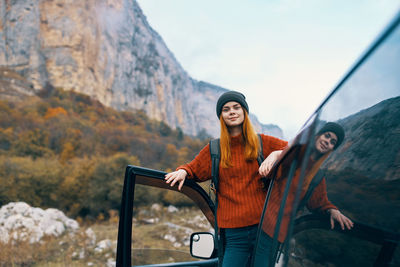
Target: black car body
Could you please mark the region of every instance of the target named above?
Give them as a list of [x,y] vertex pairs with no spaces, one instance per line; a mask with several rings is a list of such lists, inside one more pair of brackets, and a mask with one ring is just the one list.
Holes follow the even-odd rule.
[[[275,167],[296,165],[302,169],[307,163],[307,152],[312,144],[316,133],[322,123],[333,121],[342,125],[346,133],[344,143],[329,156],[320,168],[325,175],[329,200],[354,222],[354,228],[350,230],[341,230],[338,226],[331,230],[328,216],[320,213],[313,213],[301,208],[300,196],[296,198],[294,211],[290,216],[286,242],[279,246],[274,235],[276,247],[270,253],[273,258],[270,267],[277,262],[282,266],[400,266],[400,249],[398,245],[400,238],[400,12],[384,31],[337,85],[300,130],[294,141]],[[137,184],[168,190],[172,190],[189,197],[209,222],[211,231],[214,224],[214,204],[209,195],[206,188],[190,180],[186,180],[181,192],[175,187],[171,187],[164,182],[164,172],[132,166],[127,166],[121,205],[117,255],[117,266],[129,266],[141,264],[132,255],[132,245],[135,249],[135,240],[132,244],[132,223],[135,193],[135,188]],[[192,255],[203,260],[167,262],[163,263],[149,261],[147,266],[218,266],[218,255],[210,235],[199,229],[201,233],[192,233],[190,246]],[[268,199],[274,189],[274,177],[273,176],[259,225],[268,214]],[[198,250],[197,246],[201,239],[205,241],[205,251]],[[306,153],[298,153],[291,157],[298,146],[305,148]],[[281,201],[281,208],[285,207],[286,196]],[[278,233],[281,221],[279,217],[276,227]],[[300,182],[308,173],[303,170]],[[287,187],[291,182],[290,177],[287,178]]]

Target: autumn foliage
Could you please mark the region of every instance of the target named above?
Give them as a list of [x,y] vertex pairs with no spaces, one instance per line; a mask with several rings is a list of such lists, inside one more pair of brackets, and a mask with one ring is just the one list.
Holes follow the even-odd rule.
[[125,168],[129,164],[167,171],[175,169],[178,165],[190,161],[209,140],[185,136],[180,129],[172,129],[165,123],[149,119],[143,111],[129,112],[121,112],[107,107],[85,95],[53,88],[34,97],[18,102],[0,101],[0,185],[0,206],[12,201],[24,201],[33,206],[59,208],[72,217],[97,217],[119,208]]

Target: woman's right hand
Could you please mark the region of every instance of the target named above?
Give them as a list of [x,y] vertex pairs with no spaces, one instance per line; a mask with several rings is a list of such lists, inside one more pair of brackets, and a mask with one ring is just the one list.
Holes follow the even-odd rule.
[[183,186],[187,173],[185,170],[181,169],[178,170],[165,175],[165,180],[167,184],[171,183],[170,185],[171,187],[178,183],[178,190],[180,191]]
[[262,163],[259,168],[259,173],[262,177],[266,177],[273,167],[275,163],[279,157],[282,152],[282,150],[278,150],[270,153],[270,154]]

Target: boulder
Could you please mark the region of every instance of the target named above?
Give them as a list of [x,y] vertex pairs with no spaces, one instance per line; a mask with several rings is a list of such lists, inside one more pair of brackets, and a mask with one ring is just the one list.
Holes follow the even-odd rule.
[[40,241],[45,236],[52,236],[57,237],[65,233],[73,233],[79,230],[79,223],[76,221],[67,217],[62,211],[51,208],[44,210],[40,208],[30,206],[26,203],[22,202],[11,202],[0,208],[0,242],[6,243],[12,240],[29,240],[30,243],[35,243]]

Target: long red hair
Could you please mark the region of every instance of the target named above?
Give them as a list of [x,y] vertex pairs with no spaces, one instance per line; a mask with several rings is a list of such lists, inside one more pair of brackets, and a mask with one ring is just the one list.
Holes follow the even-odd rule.
[[[243,141],[245,145],[245,159],[249,161],[257,159],[259,148],[260,150],[260,145],[258,137],[252,125],[246,110],[242,108],[244,113],[244,120],[242,124],[242,133]],[[220,135],[220,147],[221,155],[220,164],[223,168],[227,168],[232,166],[231,161],[230,138],[230,134],[221,114],[220,119],[221,132]]]

